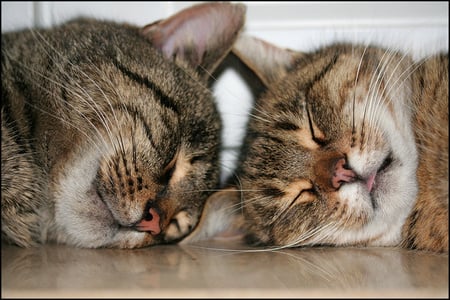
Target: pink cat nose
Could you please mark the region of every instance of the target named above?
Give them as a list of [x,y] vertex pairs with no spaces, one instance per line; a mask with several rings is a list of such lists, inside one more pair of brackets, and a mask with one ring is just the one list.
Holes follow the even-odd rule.
[[157,235],[161,232],[160,221],[160,217],[156,210],[150,206],[144,214],[144,216],[142,220],[136,225],[136,229],[140,231],[144,231],[149,232],[153,235]]
[[357,178],[357,176],[354,171],[351,170],[346,164],[346,160],[347,159],[343,158],[338,160],[333,171],[332,178],[332,184],[333,188],[338,189],[344,183],[354,182]]

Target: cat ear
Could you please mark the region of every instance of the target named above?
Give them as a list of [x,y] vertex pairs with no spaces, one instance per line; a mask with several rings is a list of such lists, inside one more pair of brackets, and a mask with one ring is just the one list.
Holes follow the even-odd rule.
[[188,244],[201,241],[218,239],[222,240],[241,239],[244,237],[244,219],[240,209],[240,193],[237,189],[229,188],[214,193],[208,198],[203,209],[199,222],[195,229],[185,238],[179,244]]
[[246,6],[242,4],[220,3],[204,3],[187,8],[168,18],[145,26],[141,30],[141,34],[145,37],[168,58],[173,59],[178,62],[186,63],[199,72],[201,76],[207,78],[229,52],[232,46],[243,26],[245,21]]
[[272,44],[257,38],[245,35],[240,35],[233,46],[232,52],[248,67],[256,74],[266,87],[286,74],[295,64],[296,60],[303,56],[301,53],[288,49],[280,48]]

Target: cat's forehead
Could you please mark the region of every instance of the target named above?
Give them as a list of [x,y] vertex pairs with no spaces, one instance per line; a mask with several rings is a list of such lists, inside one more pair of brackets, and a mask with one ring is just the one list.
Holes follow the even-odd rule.
[[390,49],[384,49],[372,46],[362,46],[346,44],[334,44],[311,53],[304,55],[290,71],[287,75],[271,85],[266,100],[279,106],[287,101],[292,103],[293,99],[300,104],[307,102],[319,104],[321,100],[327,100],[327,105],[334,103],[339,106],[343,106],[343,101],[348,100],[349,94],[366,92],[374,82],[380,83],[387,82],[390,78],[401,76],[411,65],[410,59],[406,56]]
[[[362,45],[354,44],[337,43],[321,48],[317,51],[305,54],[293,70],[296,74],[314,73],[316,79],[326,78],[325,74],[329,71],[339,71],[342,75],[351,74],[357,70],[360,74],[369,73],[373,73],[375,70],[379,72],[386,70],[388,65],[396,65],[400,62],[406,63],[410,62],[407,56],[393,49],[379,47],[372,45]],[[319,68],[322,73],[317,73]],[[304,71],[309,69],[311,71]],[[338,77],[337,79],[342,79]]]

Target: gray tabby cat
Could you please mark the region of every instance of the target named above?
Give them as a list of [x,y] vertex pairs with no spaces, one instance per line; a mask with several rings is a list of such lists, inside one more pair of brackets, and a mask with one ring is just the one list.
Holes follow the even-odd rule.
[[[347,44],[333,44],[311,53],[302,53],[280,48],[258,39],[242,36],[237,41],[233,51],[260,79],[268,89],[255,101],[236,174],[235,188],[222,191],[212,196],[215,201],[208,205],[224,211],[225,224],[217,224],[208,219],[201,222],[218,231],[225,229],[241,230],[250,244],[283,247],[312,245],[365,246],[397,246],[448,253],[448,54],[438,54],[415,63],[408,55],[385,49]],[[242,215],[237,213],[233,222],[230,218],[233,203],[241,203]],[[189,239],[203,239],[202,234],[195,232]]]
[[2,154],[1,185],[2,240],[26,247],[50,241],[83,247],[108,247],[131,248],[178,241],[188,234],[196,225],[206,198],[219,183],[219,154],[221,143],[221,121],[211,93],[206,86],[211,73],[228,53],[244,23],[245,7],[239,4],[209,3],[191,7],[167,19],[139,28],[131,25],[88,19],[78,19],[54,28],[43,30],[27,30],[2,34]]

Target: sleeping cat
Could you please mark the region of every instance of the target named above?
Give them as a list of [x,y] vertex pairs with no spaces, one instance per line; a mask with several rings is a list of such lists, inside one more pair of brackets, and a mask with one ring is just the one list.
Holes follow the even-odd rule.
[[48,242],[54,242],[89,248],[104,247],[132,248],[179,241],[195,227],[207,196],[219,183],[219,154],[221,143],[221,119],[207,84],[209,76],[228,53],[244,23],[245,6],[240,4],[207,3],[188,8],[166,19],[140,28],[127,24],[89,19],[77,19],[51,29],[27,30],[2,34],[2,161],[1,180],[2,240],[26,247]]
[[[206,219],[200,222],[219,232],[225,228],[241,231],[251,245],[266,245],[278,247],[290,247],[310,245],[365,246],[397,246],[448,253],[448,54],[438,54],[415,63],[409,56],[386,49],[348,44],[333,44],[310,53],[302,53],[277,47],[256,38],[241,36],[235,44],[233,51],[260,79],[267,89],[256,101],[249,120],[247,132],[236,172],[235,188],[222,191],[211,196],[209,206],[224,212],[222,225]],[[209,234],[194,232],[186,241],[198,240]],[[231,213],[235,212],[235,219],[231,221]],[[236,206],[241,204],[242,214]]]

